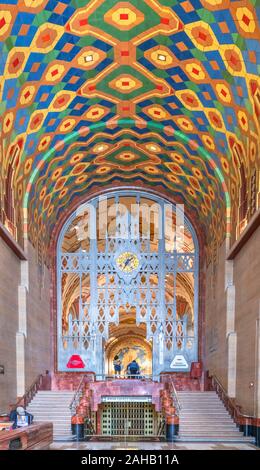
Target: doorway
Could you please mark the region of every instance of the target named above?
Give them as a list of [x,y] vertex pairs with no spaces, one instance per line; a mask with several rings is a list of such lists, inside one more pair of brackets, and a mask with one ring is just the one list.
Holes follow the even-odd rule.
[[146,324],[141,324],[137,325],[135,315],[134,309],[130,310],[132,311],[120,313],[118,325],[111,325],[109,329],[109,336],[108,340],[105,344],[105,373],[108,375],[114,375],[114,369],[113,362],[116,355],[121,360],[121,375],[126,377],[128,364],[134,360],[136,360],[140,368],[140,375],[143,376],[152,375],[152,341],[148,341],[146,338]]
[[101,406],[101,431],[103,436],[123,436],[142,437],[154,436],[156,433],[157,421],[156,417],[157,413],[155,412],[154,405],[150,403],[138,402],[129,402],[125,401],[123,402],[113,401],[109,403],[103,403]]

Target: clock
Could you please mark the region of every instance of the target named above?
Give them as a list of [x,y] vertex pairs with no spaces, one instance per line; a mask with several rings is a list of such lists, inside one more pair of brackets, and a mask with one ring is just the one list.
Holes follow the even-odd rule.
[[116,259],[116,265],[119,270],[124,273],[129,274],[137,270],[139,267],[140,262],[138,257],[136,253],[130,251],[126,251],[121,253],[120,253]]

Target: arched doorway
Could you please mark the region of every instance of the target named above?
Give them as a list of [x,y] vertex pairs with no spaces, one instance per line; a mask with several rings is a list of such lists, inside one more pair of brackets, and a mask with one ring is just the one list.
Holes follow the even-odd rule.
[[[183,207],[173,205],[163,199],[142,191],[118,190],[103,197],[95,198],[79,207],[66,222],[60,234],[57,251],[57,285],[58,313],[57,317],[58,341],[58,370],[93,371],[100,376],[111,371],[111,359],[107,353],[114,341],[120,345],[119,340],[126,344],[127,337],[137,338],[145,344],[150,346],[152,351],[150,363],[146,368],[155,375],[168,370],[188,370],[192,361],[197,361],[198,345],[198,244],[194,230],[183,211]],[[126,349],[122,347],[121,354],[126,354]],[[125,334],[122,335],[124,321]],[[141,348],[140,344],[132,347]]]
[[122,375],[126,376],[127,372],[127,366],[132,360],[136,360],[140,366],[140,376],[152,375],[152,346],[151,342],[147,341],[143,336],[134,335],[130,335],[125,335],[117,337],[114,341],[109,341],[105,348],[106,356],[105,370],[106,374],[110,375],[114,374],[113,360],[116,355],[118,356],[121,362],[122,366]]

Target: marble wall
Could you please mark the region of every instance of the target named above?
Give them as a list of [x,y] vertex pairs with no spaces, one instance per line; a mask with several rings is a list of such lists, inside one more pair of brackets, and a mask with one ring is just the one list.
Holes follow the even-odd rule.
[[7,409],[8,404],[15,402],[17,396],[21,396],[39,374],[50,368],[51,343],[50,336],[50,278],[49,271],[45,268],[43,273],[39,272],[35,249],[28,243],[27,251],[28,261],[20,261],[0,237],[0,360],[0,365],[5,365],[5,374],[0,376],[0,411]]
[[5,370],[4,374],[0,374],[0,411],[5,411],[9,403],[15,401],[16,397],[16,335],[18,328],[18,286],[20,282],[20,261],[0,237],[0,365],[3,365]]
[[253,234],[232,261],[226,262],[226,249],[224,243],[219,251],[217,261],[214,269],[212,264],[207,268],[206,281],[206,348],[205,365],[209,372],[217,376],[231,397],[235,397],[238,404],[242,406],[244,413],[260,417],[260,344],[259,331],[260,306],[260,226]]

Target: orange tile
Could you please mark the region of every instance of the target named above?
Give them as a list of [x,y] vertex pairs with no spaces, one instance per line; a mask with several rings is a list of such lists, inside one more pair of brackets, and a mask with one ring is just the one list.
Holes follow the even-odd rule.
[[222,33],[226,34],[224,33],[229,33],[229,28],[226,22],[224,21],[222,22],[221,23],[220,21],[219,26],[222,32]]
[[187,45],[183,42],[178,42],[177,44],[176,42],[176,46],[180,51],[184,51],[188,50],[188,49]]
[[187,0],[185,0],[185,1],[181,3],[181,5],[184,11],[187,13],[194,11],[194,8],[192,4]]

